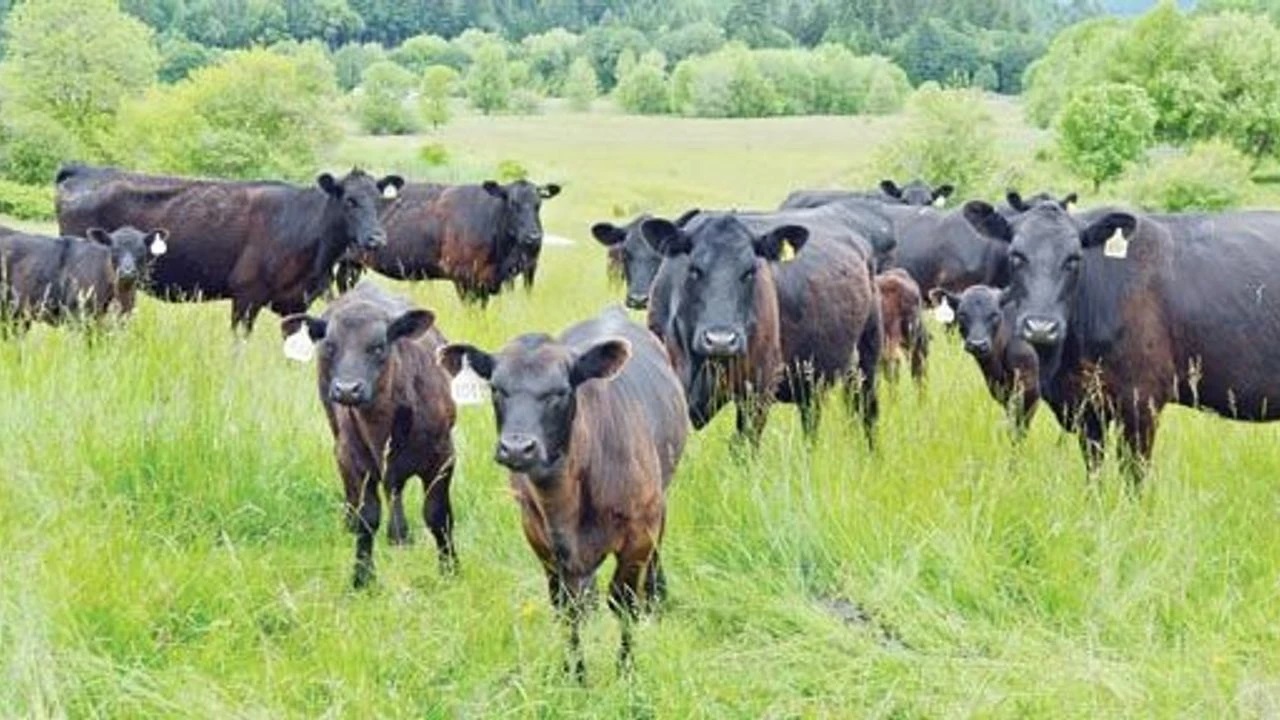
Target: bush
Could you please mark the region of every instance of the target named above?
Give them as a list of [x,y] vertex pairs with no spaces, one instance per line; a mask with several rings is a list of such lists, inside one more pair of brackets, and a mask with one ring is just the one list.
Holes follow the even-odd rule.
[[126,153],[121,161],[141,170],[237,178],[281,177],[308,181],[318,165],[320,150],[341,137],[334,110],[337,93],[332,67],[311,56],[285,57],[262,49],[227,53],[219,64],[198,70],[179,84],[152,88],[143,98],[129,102],[121,110],[115,145]]
[[220,54],[218,50],[188,39],[180,34],[169,34],[161,37],[158,44],[160,56],[159,77],[162,82],[171,83],[182,80],[195,70],[216,62]]
[[528,62],[533,76],[541,90],[550,95],[561,95],[563,88],[582,41],[581,37],[562,28],[555,28],[545,33],[527,36],[521,42],[521,51]]
[[512,92],[507,110],[516,115],[532,115],[541,114],[543,99],[535,90],[527,88],[521,88]]
[[389,58],[415,75],[419,75],[432,65],[445,65],[460,71],[464,70],[471,61],[471,57],[463,47],[453,44],[441,37],[429,34],[423,34],[408,38],[404,42],[389,53]]
[[43,185],[51,183],[58,169],[65,163],[81,158],[83,151],[75,136],[62,126],[44,117],[16,115],[5,118],[0,136],[0,175],[17,182],[29,185]]
[[683,114],[701,117],[759,117],[775,114],[779,105],[776,91],[761,72],[751,51],[740,45],[732,45],[715,54],[687,59],[678,65],[672,84],[672,98],[676,109]]
[[418,154],[419,158],[424,164],[434,167],[447,165],[449,161],[449,154],[447,148],[443,144],[437,143],[428,143],[421,146]]
[[370,66],[387,58],[386,53],[380,44],[372,43],[360,44],[352,43],[339,48],[332,54],[332,61],[335,67],[336,78],[338,86],[343,92],[349,92],[356,88],[362,81],[365,69]]
[[[615,99],[620,107],[627,112],[639,114],[662,114],[670,111],[670,95],[667,76],[663,68],[665,61],[660,53],[646,53],[645,57],[635,63],[631,69],[624,74],[620,74],[620,79],[614,93]],[[620,58],[619,66],[624,64]]]
[[568,99],[570,108],[577,112],[586,112],[590,110],[592,103],[599,93],[599,80],[589,60],[584,57],[578,57],[570,66],[568,75],[563,86],[564,97]]
[[726,42],[724,31],[719,27],[707,21],[701,20],[664,33],[657,39],[657,47],[671,62],[676,63],[688,57],[709,54],[722,48]]
[[643,33],[633,28],[616,25],[599,25],[586,32],[583,37],[583,50],[592,63],[602,87],[607,92],[611,91],[619,80],[615,74],[620,58],[624,52],[629,51],[635,56],[649,49],[649,41]]
[[47,179],[43,185],[25,185],[0,179],[0,214],[7,215],[21,220],[38,221],[51,221],[56,218],[55,197],[55,187]]
[[1153,140],[1157,113],[1146,93],[1140,87],[1124,84],[1104,83],[1080,90],[1070,100],[1060,116],[1057,131],[1064,162],[1073,170],[1092,182],[1095,190],[1104,182],[1120,175],[1130,163],[1140,158]]
[[467,76],[467,94],[472,106],[486,114],[506,109],[510,102],[511,82],[506,61],[506,52],[503,46],[495,44],[487,44],[478,50]]
[[388,61],[382,61],[369,66],[366,70],[356,103],[356,116],[362,129],[368,133],[378,135],[390,134],[394,135],[414,133],[418,128],[419,122],[406,106],[407,95],[414,89],[415,79],[412,73],[395,63]]
[[420,89],[419,108],[421,119],[435,128],[447,123],[451,116],[449,99],[454,93],[459,81],[458,72],[447,66],[431,66],[424,72]]
[[1086,21],[1066,29],[1053,40],[1046,54],[1028,67],[1023,79],[1024,91],[1028,117],[1037,127],[1052,128],[1074,89],[1103,81],[1107,73],[1106,65],[1115,48],[1124,41],[1126,30],[1124,24],[1118,18],[1106,17]]
[[909,99],[901,133],[880,147],[877,165],[885,175],[896,177],[924,177],[954,184],[961,196],[972,196],[982,189],[981,184],[989,178],[997,164],[994,122],[977,91],[964,89],[943,90],[932,84],[925,84]]
[[520,180],[527,179],[529,175],[528,169],[521,162],[511,159],[507,159],[499,162],[496,170],[497,180],[502,183],[508,183]]
[[911,91],[911,87],[906,72],[885,58],[878,55],[860,59],[867,65],[868,84],[862,111],[868,114],[891,114],[901,111]]
[[817,85],[814,72],[815,56],[808,51],[791,49],[785,50],[769,49],[755,52],[754,56],[760,72],[777,94],[776,113],[786,115],[801,115],[818,112]]
[[1199,211],[1220,211],[1246,204],[1250,182],[1250,159],[1226,142],[1212,141],[1194,146],[1188,153],[1161,159],[1140,171],[1128,184],[1127,197],[1145,208],[1170,212]]

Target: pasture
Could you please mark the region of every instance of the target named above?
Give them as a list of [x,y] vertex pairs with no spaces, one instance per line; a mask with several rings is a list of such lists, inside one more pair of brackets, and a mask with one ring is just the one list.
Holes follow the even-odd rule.
[[[731,453],[729,412],[691,440],[671,491],[664,553],[671,601],[660,617],[639,624],[635,677],[619,679],[612,666],[618,627],[602,603],[585,628],[589,685],[582,689],[560,673],[564,645],[493,451],[493,417],[489,407],[461,408],[456,432],[461,454],[453,488],[460,575],[443,580],[417,514],[420,486],[408,494],[417,545],[396,550],[378,541],[379,582],[369,593],[348,589],[352,540],[341,526],[342,495],[311,367],[284,360],[275,317],[263,314],[254,337],[239,345],[228,332],[228,304],[165,305],[146,297],[127,326],[93,343],[73,332],[40,327],[22,341],[0,344],[0,715],[8,717],[743,717],[1278,717],[1280,705],[1280,427],[1235,424],[1180,408],[1166,410],[1146,494],[1127,498],[1114,459],[1090,488],[1077,447],[1042,406],[1026,441],[1016,448],[971,359],[936,325],[927,389],[884,387],[879,450],[869,454],[858,426],[832,401],[816,444],[805,445],[793,407],[775,408],[757,458],[742,462]],[[878,179],[868,159],[898,118],[806,118],[724,121],[553,114],[529,118],[464,116],[430,138],[350,137],[332,151],[330,170],[356,163],[413,178],[477,179],[503,160],[518,160],[538,182],[560,182],[565,192],[542,209],[546,230],[576,243],[544,250],[536,289],[502,294],[484,311],[463,308],[446,283],[395,286],[436,312],[445,335],[492,350],[520,331],[557,331],[621,297],[604,279],[604,251],[588,235],[589,224],[649,209],[673,214],[688,207],[772,207],[793,188]],[[1030,147],[1035,139],[1009,103],[997,109],[1004,147]],[[423,142],[443,142],[456,162],[440,171],[415,160]]]

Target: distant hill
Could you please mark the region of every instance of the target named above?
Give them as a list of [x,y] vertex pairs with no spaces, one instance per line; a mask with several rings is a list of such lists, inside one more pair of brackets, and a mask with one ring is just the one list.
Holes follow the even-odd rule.
[[[1102,4],[1107,12],[1120,15],[1137,15],[1145,12],[1152,7],[1157,4],[1157,0],[1104,0]],[[1196,0],[1179,0],[1179,6],[1188,9],[1194,7]]]

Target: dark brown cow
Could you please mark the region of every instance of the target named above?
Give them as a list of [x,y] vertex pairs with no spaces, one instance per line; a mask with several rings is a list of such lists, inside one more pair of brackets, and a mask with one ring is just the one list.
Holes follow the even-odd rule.
[[899,364],[909,357],[912,377],[918,384],[923,383],[926,374],[929,337],[923,321],[924,303],[919,287],[906,271],[899,268],[893,268],[876,276],[875,280],[879,292],[884,333],[881,355],[881,368],[888,380],[897,382]]
[[356,169],[340,180],[326,173],[317,177],[317,187],[307,188],[272,182],[231,182],[142,175],[106,168],[75,166],[60,170],[57,180],[57,208],[61,232],[77,236],[92,227],[169,227],[169,251],[157,262],[144,289],[162,299],[173,301],[232,299],[232,328],[250,332],[258,312],[267,306],[280,315],[302,312],[330,286],[334,265],[350,246],[374,247],[386,242],[377,214],[383,190],[404,184],[397,175],[378,180]]
[[320,318],[297,314],[283,319],[281,328],[288,344],[299,331],[320,348],[317,377],[319,394],[333,434],[338,465],[345,489],[348,526],[357,535],[354,586],[363,587],[374,578],[373,542],[382,518],[381,484],[391,501],[388,536],[392,544],[405,544],[410,538],[401,495],[409,478],[416,475],[425,485],[424,520],[436,543],[442,570],[450,573],[457,563],[452,537],[453,519],[449,494],[455,456],[451,436],[456,414],[448,377],[435,359],[445,340],[433,327],[434,315],[384,291],[366,281],[331,304]]
[[90,228],[87,239],[64,237],[55,238],[12,231],[0,234],[0,315],[7,329],[23,331],[35,320],[55,325],[68,320],[101,319],[110,313],[129,314],[135,305],[136,286],[144,281],[155,259],[165,253],[166,230],[158,230],[146,233],[127,226],[109,233],[99,228]]
[[1149,462],[1161,410],[1168,402],[1201,408],[1233,419],[1256,422],[1280,420],[1280,294],[1271,290],[1280,267],[1280,213],[1255,211],[1205,215],[1148,216],[1122,209],[1097,210],[1076,218],[1054,204],[1040,204],[1010,223],[986,203],[970,203],[964,211],[976,228],[1009,246],[1010,280],[1005,301],[1013,312],[1014,330],[1038,351],[1040,392],[1064,428],[1078,432],[1091,475],[1103,459],[1106,426],[1115,421],[1121,428],[1123,443],[1121,457],[1134,487],[1139,485]]
[[[727,213],[700,215],[683,228],[661,219],[648,220],[641,227],[648,241],[667,255],[651,290],[648,319],[650,329],[665,342],[686,393],[693,427],[702,428],[728,401],[736,404],[738,431],[754,444],[759,440],[772,400],[797,404],[806,435],[812,437],[819,424],[823,388],[843,383],[848,398],[862,415],[867,437],[871,442],[878,406],[874,380],[882,342],[881,312],[873,276],[874,258],[870,245],[842,223],[812,223],[807,226],[768,224],[759,216],[746,219]],[[782,262],[783,243],[795,248],[795,258]]]
[[491,383],[498,432],[496,460],[511,471],[510,482],[521,509],[525,535],[546,572],[552,602],[570,627],[570,668],[580,680],[586,679],[578,632],[580,616],[593,588],[595,572],[610,554],[616,557],[616,569],[610,585],[609,605],[623,623],[619,667],[628,668],[631,661],[631,624],[642,600],[658,601],[666,589],[658,554],[665,527],[665,494],[683,450],[687,432],[686,409],[681,389],[660,345],[646,330],[629,321],[619,308],[567,329],[558,340],[542,334],[521,335],[494,356],[467,345],[451,345],[442,352],[442,364],[456,375],[466,363]]
[[961,295],[942,291],[940,301],[950,305],[963,340],[965,350],[973,357],[983,375],[992,398],[1004,408],[1012,425],[1015,440],[1020,440],[1025,434],[1033,417],[1039,398],[1039,364],[1035,349],[1014,331],[1015,320],[1009,307],[1003,303],[1002,290],[982,285],[968,287]]
[[[558,184],[538,185],[522,180],[505,185],[490,180],[480,185],[409,184],[381,215],[388,237],[386,246],[358,254],[359,262],[384,276],[405,280],[451,279],[461,299],[482,304],[520,275],[532,286],[544,235],[539,214],[542,201],[556,196],[560,191]],[[348,261],[340,271],[340,287],[358,275],[358,264]]]

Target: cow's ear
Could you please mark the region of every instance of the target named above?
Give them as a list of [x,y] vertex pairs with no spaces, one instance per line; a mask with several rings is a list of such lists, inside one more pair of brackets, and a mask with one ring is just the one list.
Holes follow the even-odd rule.
[[541,186],[539,189],[540,196],[544,199],[550,199],[556,197],[561,191],[561,186],[557,184],[552,183]]
[[1070,213],[1074,210],[1078,202],[1078,194],[1073,192],[1064,197],[1061,202],[1062,209]]
[[114,242],[110,234],[102,228],[95,227],[89,229],[86,233],[87,239],[99,244],[110,247]]
[[961,295],[945,289],[941,289],[940,297],[942,302],[944,302],[951,307],[953,311],[958,310],[961,300]]
[[429,330],[435,322],[435,315],[430,311],[422,309],[413,309],[402,314],[388,325],[386,332],[386,339],[389,344],[401,339],[417,339]]
[[884,194],[897,199],[901,199],[902,195],[901,189],[897,186],[895,182],[886,178],[880,182],[879,187]]
[[783,250],[783,243],[790,245],[794,251],[799,252],[809,238],[809,232],[807,228],[797,225],[785,225],[774,229],[754,241],[753,246],[757,256],[770,261],[776,261],[782,258]]
[[685,211],[672,222],[678,227],[683,228],[696,216],[701,213],[701,208],[694,208]]
[[953,195],[955,189],[953,185],[949,184],[944,184],[934,189],[933,194],[933,200],[936,202],[940,200],[945,200],[949,198]]
[[1025,212],[1029,209],[1021,196],[1016,190],[1010,189],[1006,195],[1006,201],[1012,209],[1020,213]]
[[341,198],[343,194],[342,186],[337,181],[331,173],[323,173],[317,177],[317,184],[323,191],[332,196],[337,198]]
[[616,226],[610,223],[602,222],[592,226],[591,231],[592,235],[601,244],[607,247],[612,247],[620,244],[624,242],[627,234],[625,229]]
[[1106,243],[1118,230],[1127,240],[1137,227],[1137,218],[1129,213],[1119,212],[1112,212],[1097,220],[1080,232],[1081,247],[1088,248],[1095,247]]
[[440,348],[437,352],[437,361],[450,376],[456,376],[462,371],[464,364],[485,380],[491,379],[494,367],[494,360],[493,356],[469,344],[453,343]]
[[691,242],[687,234],[681,229],[669,221],[659,218],[655,218],[644,221],[641,225],[641,232],[646,241],[654,250],[665,256],[671,257],[688,253],[691,248]]
[[577,357],[574,362],[570,374],[570,383],[575,386],[592,379],[608,379],[619,373],[631,356],[631,345],[626,339],[610,339],[598,343]]
[[378,189],[384,198],[389,199],[394,199],[398,197],[400,190],[404,187],[405,183],[404,178],[398,175],[387,175],[376,183]]
[[487,180],[482,183],[482,188],[490,195],[498,199],[506,201],[507,197],[507,192],[500,184],[492,180]]
[[979,233],[989,238],[1006,242],[1011,242],[1013,238],[1013,230],[1009,224],[990,204],[983,201],[975,200],[966,204],[963,211],[966,221]]
[[304,314],[293,314],[281,319],[281,327],[282,337],[287,338],[297,333],[305,327],[308,337],[315,342],[323,340],[327,332],[327,321]]

